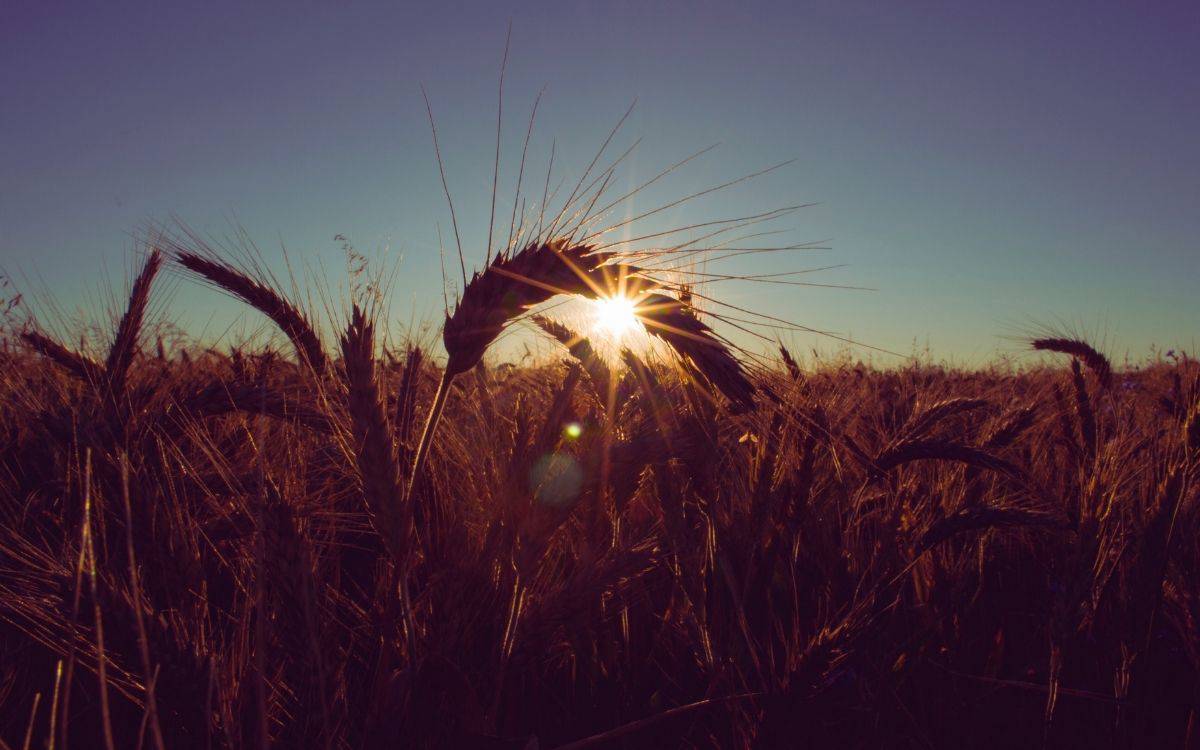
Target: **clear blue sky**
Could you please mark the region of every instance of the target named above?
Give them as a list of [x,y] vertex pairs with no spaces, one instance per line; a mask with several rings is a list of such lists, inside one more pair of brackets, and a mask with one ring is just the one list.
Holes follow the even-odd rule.
[[[783,222],[792,242],[831,238],[833,250],[814,255],[758,258],[737,269],[757,273],[847,262],[812,280],[878,288],[874,293],[743,284],[722,290],[733,301],[902,352],[927,342],[935,356],[975,361],[1015,347],[998,336],[1027,321],[1069,320],[1106,337],[1110,353],[1143,355],[1151,345],[1191,347],[1200,315],[1200,5],[1193,3],[595,3],[505,4],[403,3],[10,3],[0,13],[0,267],[38,277],[69,307],[108,276],[120,280],[137,226],[176,215],[202,231],[223,231],[234,216],[275,260],[281,241],[296,264],[324,267],[334,286],[343,275],[338,233],[369,254],[400,262],[391,307],[397,318],[437,317],[441,308],[436,226],[451,236],[419,86],[430,91],[469,260],[482,261],[490,193],[497,76],[507,22],[512,20],[500,210],[505,230],[525,122],[538,89],[547,87],[530,150],[535,176],[556,137],[559,165],[575,175],[632,99],[640,101],[617,146],[645,139],[621,180],[627,185],[716,140],[723,145],[649,198],[677,196],[790,157],[796,164],[721,197],[662,217],[679,224],[814,200],[821,203]],[[190,327],[219,329],[240,310],[212,291],[175,281],[172,314]]]

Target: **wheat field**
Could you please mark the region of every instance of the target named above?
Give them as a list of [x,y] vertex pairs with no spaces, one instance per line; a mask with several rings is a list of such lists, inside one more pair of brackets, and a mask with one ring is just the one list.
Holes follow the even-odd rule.
[[[636,315],[665,348],[609,358],[551,314],[531,318],[562,357],[520,366],[489,364],[484,352],[506,328],[555,294],[598,295],[620,259],[555,240],[500,254],[471,279],[443,328],[446,360],[420,346],[384,344],[372,305],[351,305],[330,342],[307,310],[268,282],[203,247],[164,237],[147,254],[103,351],[76,348],[30,323],[4,340],[0,408],[0,735],[5,747],[363,748],[1196,746],[1200,667],[1200,501],[1194,479],[1200,452],[1200,365],[1183,355],[1120,371],[1082,339],[1046,336],[1028,343],[1050,357],[1042,364],[962,370],[921,363],[881,370],[847,359],[799,362],[782,346],[776,360],[748,362],[710,330],[688,296],[648,287]],[[156,276],[168,266],[219,288],[268,317],[283,335],[278,344],[229,348],[163,344],[148,324]]]

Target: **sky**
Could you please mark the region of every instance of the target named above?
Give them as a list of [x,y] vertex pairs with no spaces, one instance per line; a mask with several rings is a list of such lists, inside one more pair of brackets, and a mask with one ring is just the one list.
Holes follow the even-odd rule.
[[[647,2],[461,3],[10,3],[0,6],[0,269],[49,291],[60,306],[85,312],[126,277],[142,227],[175,220],[215,237],[241,226],[277,273],[290,267],[334,291],[348,283],[341,236],[390,276],[388,312],[393,330],[439,321],[443,309],[439,231],[452,281],[462,282],[420,86],[429,94],[469,269],[483,263],[489,220],[499,70],[511,21],[496,224],[507,235],[522,144],[534,99],[545,88],[530,141],[523,195],[536,204],[553,143],[555,183],[573,184],[629,104],[638,103],[607,153],[614,157],[642,138],[614,180],[613,191],[629,189],[697,150],[721,144],[621,207],[635,213],[782,161],[796,160],[775,172],[656,215],[644,226],[657,230],[814,202],[777,223],[768,244],[827,241],[828,250],[746,256],[709,271],[756,274],[845,265],[802,278],[874,291],[737,282],[709,287],[722,300],[903,354],[927,350],[937,359],[974,364],[1021,350],[1014,338],[1037,324],[1061,323],[1099,340],[1118,361],[1172,348],[1195,349],[1200,313],[1200,6],[1195,3]],[[200,337],[261,324],[232,301],[175,273],[165,287],[164,314]],[[838,341],[784,332],[793,349],[836,350]]]

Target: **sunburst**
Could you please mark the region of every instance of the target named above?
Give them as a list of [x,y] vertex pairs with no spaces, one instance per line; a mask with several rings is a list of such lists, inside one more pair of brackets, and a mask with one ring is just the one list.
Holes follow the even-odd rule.
[[592,302],[592,309],[594,335],[604,336],[616,343],[643,326],[638,316],[635,299],[622,295],[615,295],[601,298]]

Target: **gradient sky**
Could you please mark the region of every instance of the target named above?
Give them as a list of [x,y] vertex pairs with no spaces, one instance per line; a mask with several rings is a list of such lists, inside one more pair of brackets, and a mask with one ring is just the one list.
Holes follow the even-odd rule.
[[[675,197],[785,159],[798,159],[786,169],[661,218],[679,224],[819,201],[781,224],[794,242],[832,238],[830,252],[756,258],[732,270],[756,273],[847,263],[811,280],[874,287],[874,292],[741,284],[715,288],[732,301],[904,353],[928,345],[935,357],[974,362],[1018,348],[1001,335],[1060,318],[1104,339],[1111,355],[1142,357],[1151,346],[1192,348],[1200,315],[1200,3],[579,3],[560,0],[544,5],[425,3],[7,3],[0,10],[0,267],[38,279],[67,307],[87,303],[89,293],[124,276],[137,227],[176,216],[203,232],[224,232],[236,219],[276,264],[283,244],[293,262],[338,283],[345,275],[338,234],[381,263],[399,262],[391,299],[393,317],[436,319],[442,310],[436,228],[451,236],[419,84],[430,92],[469,261],[482,261],[490,196],[497,79],[507,23],[512,20],[499,210],[506,231],[522,137],[533,98],[547,86],[530,149],[530,174],[544,170],[552,138],[557,140],[556,173],[576,175],[635,96],[639,103],[615,146],[645,139],[619,181],[626,186],[715,141],[723,145],[645,199]],[[221,331],[242,310],[212,291],[176,277],[170,314],[194,331]],[[798,350],[820,342],[790,335]]]

